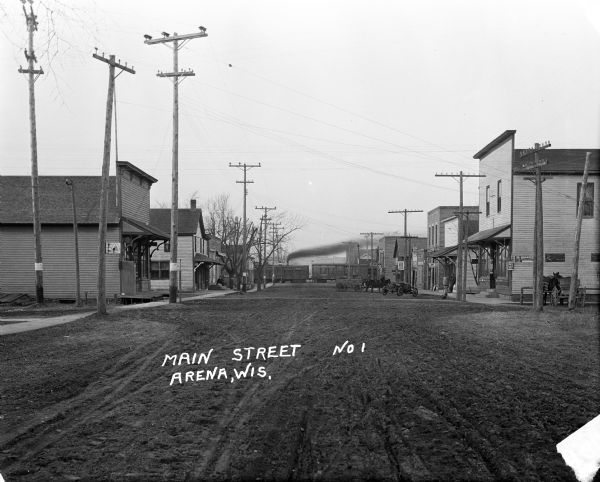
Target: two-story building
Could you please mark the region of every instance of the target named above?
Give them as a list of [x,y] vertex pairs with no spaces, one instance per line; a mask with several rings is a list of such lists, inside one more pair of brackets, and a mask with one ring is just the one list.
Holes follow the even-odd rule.
[[[76,287],[76,256],[73,223],[73,196],[77,221],[78,253],[80,268],[80,289],[82,294],[94,299],[97,294],[99,209],[101,185],[101,176],[69,176],[71,184],[66,183],[67,176],[39,176],[40,215],[44,297],[59,299],[75,299]],[[168,239],[168,234],[150,224],[150,188],[157,180],[129,162],[117,162],[117,175],[109,178],[105,256],[105,281],[107,298],[122,294],[133,294],[150,289],[150,249]],[[0,176],[0,270],[0,292],[35,294],[34,245],[30,176]]]
[[[449,278],[456,275],[456,264],[458,237],[458,219],[459,206],[439,206],[427,212],[428,231],[427,242],[427,263],[428,273],[426,285],[427,289],[442,288],[442,283],[445,276]],[[463,222],[468,234],[478,232],[478,221],[474,215]],[[475,212],[480,208],[477,206],[463,206],[463,212]],[[472,289],[472,285],[476,285],[474,276],[471,284],[471,277],[467,275],[467,288]]]
[[[180,286],[182,291],[193,291],[207,289],[211,281],[211,271],[215,272],[212,276],[216,284],[217,271],[214,267],[224,264],[218,256],[218,250],[210,248],[210,237],[205,231],[201,208],[197,208],[196,200],[191,200],[189,208],[178,208],[178,231],[177,254],[179,265]],[[166,243],[161,247],[153,250],[151,258],[151,276],[154,289],[169,289],[170,243]],[[164,209],[151,209],[150,214],[151,223],[162,230],[170,230],[171,222],[171,209]]]
[[[525,160],[520,157],[521,149],[515,148],[515,130],[506,130],[473,156],[480,161],[479,173],[486,175],[479,180],[480,201],[479,232],[469,238],[469,242],[480,246],[478,269],[480,286],[484,289],[517,299],[522,287],[533,286],[533,249],[535,214],[535,184],[531,182],[532,172],[522,167]],[[585,195],[580,246],[579,271],[580,286],[585,287],[591,296],[597,296],[600,285],[600,228],[597,205],[600,186],[600,149],[545,149],[538,155],[547,162],[541,168],[543,180],[544,276],[549,276],[558,271],[563,276],[570,276],[573,267],[574,243],[574,233],[586,153],[591,153],[588,182]]]

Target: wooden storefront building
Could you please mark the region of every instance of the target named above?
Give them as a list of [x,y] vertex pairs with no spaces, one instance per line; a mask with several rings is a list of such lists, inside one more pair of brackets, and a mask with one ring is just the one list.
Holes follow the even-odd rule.
[[[480,162],[479,173],[487,176],[479,179],[479,232],[469,238],[470,244],[479,246],[478,267],[480,289],[519,299],[522,288],[533,286],[533,256],[535,205],[535,185],[530,180],[532,172],[521,167],[525,161],[520,158],[521,149],[515,148],[515,130],[507,130],[474,155]],[[562,276],[571,276],[574,251],[574,236],[586,154],[591,151],[591,160],[585,198],[581,233],[579,267],[579,282],[581,287],[585,287],[589,298],[597,297],[600,286],[600,228],[598,206],[600,191],[600,149],[547,149],[540,152],[540,158],[547,162],[541,168],[543,181],[544,277],[558,271]]]
[[[117,166],[118,176],[111,176],[109,180],[105,265],[106,269],[106,296],[127,295],[150,289],[150,247],[168,239],[168,234],[149,225],[150,199],[150,188],[157,180],[128,162],[118,162]],[[73,207],[71,187],[66,184],[67,176],[39,176],[41,233],[44,289],[44,297],[58,299],[74,299],[76,291],[75,260],[75,246],[73,228]],[[31,178],[27,176],[0,176],[0,292],[35,294],[34,247],[31,194]],[[70,176],[75,196],[79,252],[81,294],[96,299],[97,289],[99,209],[101,176]]]

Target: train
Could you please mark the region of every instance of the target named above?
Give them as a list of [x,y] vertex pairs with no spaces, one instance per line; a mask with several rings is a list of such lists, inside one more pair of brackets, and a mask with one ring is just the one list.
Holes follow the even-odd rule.
[[367,264],[353,264],[327,263],[314,263],[311,265],[267,265],[265,268],[265,275],[267,280],[273,280],[278,283],[290,282],[294,283],[315,282],[322,283],[339,279],[358,279],[362,280],[370,278],[369,267]]

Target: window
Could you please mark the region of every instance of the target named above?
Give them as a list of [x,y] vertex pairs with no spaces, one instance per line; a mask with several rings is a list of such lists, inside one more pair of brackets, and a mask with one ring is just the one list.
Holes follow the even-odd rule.
[[435,244],[437,247],[438,241],[438,225],[435,225],[434,229],[435,231],[434,240],[435,238]]
[[497,212],[499,213],[501,212],[501,208],[502,188],[502,182],[503,181],[499,180],[497,182]]
[[165,241],[163,245],[164,251],[165,252],[170,252],[170,241]]
[[[594,204],[594,183],[587,183],[584,196],[583,213],[583,218],[592,218],[594,214],[593,212]],[[577,183],[577,209],[578,211],[582,183]]]
[[169,260],[164,261],[151,261],[151,280],[169,280]]
[[489,216],[490,214],[490,185],[486,186],[486,216]]

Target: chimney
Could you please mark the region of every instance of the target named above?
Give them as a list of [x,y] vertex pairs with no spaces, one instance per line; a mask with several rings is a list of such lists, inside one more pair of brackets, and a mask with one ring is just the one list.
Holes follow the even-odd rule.
[[190,208],[192,209],[196,209],[196,199],[191,199],[190,202]]

